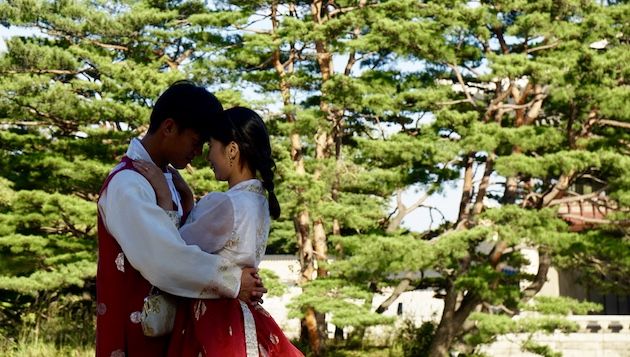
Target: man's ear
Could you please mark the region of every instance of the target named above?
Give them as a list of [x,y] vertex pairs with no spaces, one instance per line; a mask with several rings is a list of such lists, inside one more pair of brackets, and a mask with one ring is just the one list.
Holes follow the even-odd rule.
[[178,127],[176,122],[171,118],[167,118],[162,122],[160,126],[160,130],[164,135],[169,136],[173,135],[178,133]]

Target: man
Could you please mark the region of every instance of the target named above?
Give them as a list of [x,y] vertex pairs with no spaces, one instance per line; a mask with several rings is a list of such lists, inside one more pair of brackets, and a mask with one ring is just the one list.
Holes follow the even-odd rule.
[[[160,356],[166,353],[169,336],[157,337],[144,337],[140,322],[143,300],[154,286],[173,295],[191,298],[237,297],[250,302],[261,297],[266,290],[262,287],[254,269],[241,269],[220,257],[205,253],[196,246],[189,246],[182,240],[172,219],[179,220],[183,213],[180,196],[173,184],[172,175],[167,168],[169,163],[178,169],[184,168],[196,156],[200,155],[208,134],[209,122],[223,110],[218,100],[207,90],[186,81],[180,81],[172,85],[158,98],[152,111],[148,133],[141,140],[133,139],[123,161],[114,169],[103,185],[98,205],[99,256],[97,278],[97,331],[96,356]],[[155,193],[148,181],[133,168],[132,161],[139,159],[153,162],[164,171],[170,189],[175,211],[165,211],[157,205]]]

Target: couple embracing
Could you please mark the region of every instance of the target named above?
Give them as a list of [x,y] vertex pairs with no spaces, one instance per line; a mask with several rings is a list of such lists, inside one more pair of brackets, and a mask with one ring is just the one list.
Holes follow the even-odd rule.
[[[98,203],[98,222],[99,250],[97,280],[97,330],[96,353],[97,357],[177,356],[302,356],[301,352],[291,344],[273,319],[259,304],[265,291],[256,269],[263,256],[270,228],[270,217],[278,218],[280,207],[274,192],[274,167],[268,133],[260,116],[250,109],[239,107],[224,110],[216,97],[204,88],[187,81],[179,81],[170,86],[157,100],[151,114],[148,132],[142,139],[133,139],[123,159],[112,171],[103,185]],[[229,191],[209,193],[195,204],[191,190],[175,169],[182,169],[201,153],[206,141],[210,146],[208,159],[217,179],[228,183]],[[175,297],[176,311],[174,320],[167,324],[167,333],[157,336],[146,327],[149,320],[145,300],[156,293]],[[162,312],[157,319],[169,319]]]

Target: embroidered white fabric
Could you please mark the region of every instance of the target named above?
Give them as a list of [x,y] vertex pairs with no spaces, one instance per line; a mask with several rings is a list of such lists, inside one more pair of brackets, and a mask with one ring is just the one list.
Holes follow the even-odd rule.
[[247,304],[239,300],[243,314],[244,321],[245,337],[247,357],[259,357],[258,349],[258,345],[255,322],[252,314]]
[[199,246],[202,250],[220,255],[242,267],[257,267],[264,254],[270,227],[270,221],[267,198],[265,196],[261,181],[254,179],[241,182],[225,192],[213,192],[203,197],[192,210],[187,221],[180,229],[181,237],[189,244]]
[[180,226],[180,216],[179,216],[177,211],[173,210],[165,210],[165,212],[171,221],[175,226],[179,228]]

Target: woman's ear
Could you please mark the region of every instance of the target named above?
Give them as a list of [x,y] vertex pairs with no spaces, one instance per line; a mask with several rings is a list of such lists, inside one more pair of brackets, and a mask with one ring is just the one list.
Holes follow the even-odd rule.
[[231,141],[226,148],[227,152],[229,158],[234,159],[236,159],[239,155],[240,152],[238,144],[234,141]]

